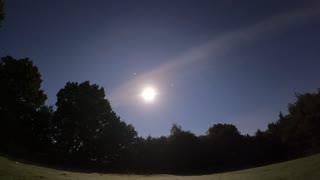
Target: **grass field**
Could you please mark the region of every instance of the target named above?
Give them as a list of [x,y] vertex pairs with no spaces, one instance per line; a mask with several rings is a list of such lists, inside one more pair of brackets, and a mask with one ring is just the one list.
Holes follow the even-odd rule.
[[262,167],[226,173],[222,173],[209,175],[191,176],[160,175],[132,175],[110,174],[88,173],[78,173],[58,170],[35,166],[33,165],[24,164],[6,159],[7,158],[0,157],[0,180],[37,180],[41,179],[56,180],[118,180],[126,179],[131,180],[251,180],[255,179],[264,180],[274,179],[281,180],[295,180],[299,179],[312,180],[320,180],[320,154],[317,155],[311,156],[304,158],[286,162]]

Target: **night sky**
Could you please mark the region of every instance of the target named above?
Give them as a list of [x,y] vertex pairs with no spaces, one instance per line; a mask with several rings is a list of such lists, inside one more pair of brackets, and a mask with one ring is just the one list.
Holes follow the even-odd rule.
[[[18,58],[29,57],[39,67],[43,81],[42,87],[48,96],[47,105],[54,105],[56,101],[56,93],[69,81],[81,82],[88,80],[105,88],[107,97],[116,113],[125,121],[133,125],[141,136],[153,136],[168,135],[173,123],[178,123],[184,130],[190,130],[198,135],[205,133],[210,126],[216,123],[231,123],[236,125],[242,134],[253,134],[258,129],[265,129],[268,123],[277,120],[280,111],[286,113],[288,103],[293,102],[295,93],[315,92],[320,86],[320,4],[315,1],[305,1],[254,0],[248,1],[226,0],[217,1],[207,0],[145,0],[112,1],[102,0],[6,0],[6,18],[0,30],[0,56],[10,55]],[[154,102],[146,103],[138,95],[144,86],[153,86],[158,93]]]

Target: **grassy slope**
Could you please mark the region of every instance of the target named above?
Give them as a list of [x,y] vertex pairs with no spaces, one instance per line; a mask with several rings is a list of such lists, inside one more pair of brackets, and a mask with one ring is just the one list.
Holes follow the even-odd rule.
[[9,180],[49,179],[52,180],[72,180],[76,179],[81,180],[105,180],[113,179],[118,180],[122,179],[137,180],[198,180],[246,180],[257,179],[262,180],[266,179],[292,180],[301,179],[316,180],[320,179],[320,154],[316,155],[309,157],[272,165],[239,171],[209,175],[195,176],[185,176],[163,175],[152,175],[148,176],[142,175],[120,175],[114,174],[80,173],[76,173],[45,168],[36,166],[18,163],[8,160],[5,158],[0,157],[0,179]]

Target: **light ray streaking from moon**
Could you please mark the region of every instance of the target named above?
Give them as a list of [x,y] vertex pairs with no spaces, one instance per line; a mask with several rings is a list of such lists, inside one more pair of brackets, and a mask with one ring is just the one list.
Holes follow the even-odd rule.
[[142,84],[152,80],[154,84],[160,84],[166,80],[169,81],[169,75],[171,75],[179,68],[196,61],[202,60],[210,55],[219,56],[224,54],[234,48],[245,45],[247,43],[255,40],[272,32],[285,30],[292,26],[301,24],[314,17],[320,15],[320,8],[319,4],[314,4],[313,6],[305,7],[298,10],[288,12],[273,16],[247,27],[238,29],[238,30],[225,34],[217,38],[215,38],[201,45],[189,49],[188,51],[168,60],[162,65],[144,73],[135,74],[134,78],[126,82],[112,92],[108,97],[114,106],[135,104],[137,96],[139,93],[139,88]]

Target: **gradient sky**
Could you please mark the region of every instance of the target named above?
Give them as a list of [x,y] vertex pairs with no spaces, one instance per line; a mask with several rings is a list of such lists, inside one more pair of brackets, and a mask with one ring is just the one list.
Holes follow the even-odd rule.
[[[81,82],[87,80],[105,88],[107,96],[117,114],[128,123],[133,124],[140,136],[153,136],[168,135],[173,123],[178,123],[186,130],[190,130],[197,134],[204,134],[210,126],[216,123],[231,123],[236,125],[242,134],[252,134],[258,129],[265,129],[268,123],[277,120],[280,111],[286,112],[288,102],[294,102],[294,93],[315,92],[320,86],[320,5],[317,1],[271,0],[252,1],[223,0],[219,1],[203,0],[130,0],[126,1],[88,0],[6,0],[6,18],[0,31],[0,56],[10,55],[18,58],[29,57],[39,67],[43,81],[42,87],[48,96],[47,105],[54,105],[56,101],[56,93],[69,81]],[[159,93],[156,102],[147,105],[136,95],[146,85],[153,85]]]

